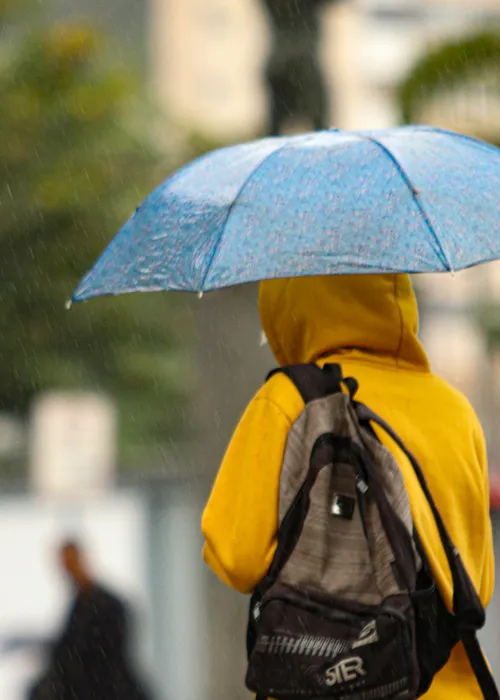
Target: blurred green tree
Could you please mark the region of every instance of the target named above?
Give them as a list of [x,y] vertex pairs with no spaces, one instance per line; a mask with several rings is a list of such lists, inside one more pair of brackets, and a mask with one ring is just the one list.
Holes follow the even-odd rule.
[[[403,123],[417,123],[421,122],[426,110],[434,100],[445,98],[450,95],[466,94],[470,103],[476,99],[475,91],[479,85],[485,87],[500,100],[500,32],[481,32],[465,38],[440,44],[433,47],[416,63],[399,88],[398,99]],[[479,126],[479,133],[474,134],[500,145],[500,131],[496,117],[491,116],[488,123],[488,115],[485,110]]]
[[79,25],[52,27],[21,41],[14,54],[5,59],[0,76],[0,308],[2,323],[0,338],[0,410],[26,416],[35,393],[49,389],[95,389],[108,391],[118,400],[124,447],[146,449],[149,445],[166,444],[181,433],[186,374],[176,324],[180,323],[175,299],[167,295],[140,295],[97,301],[65,311],[65,302],[79,279],[141,199],[166,173],[149,141],[125,126],[127,114],[133,113],[135,88],[127,71],[103,66],[105,40],[91,26]]

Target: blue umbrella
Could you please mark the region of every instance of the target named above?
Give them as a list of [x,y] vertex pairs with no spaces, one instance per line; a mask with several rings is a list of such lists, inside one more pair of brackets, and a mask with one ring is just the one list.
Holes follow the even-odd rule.
[[137,291],[178,290],[201,292],[243,283],[278,277],[395,272],[423,273],[459,270],[500,257],[500,150],[481,141],[436,128],[417,126],[377,131],[355,132],[334,130],[289,137],[269,138],[214,151],[186,166],[159,186],[131,217],[79,285],[72,299],[79,302],[96,296]]

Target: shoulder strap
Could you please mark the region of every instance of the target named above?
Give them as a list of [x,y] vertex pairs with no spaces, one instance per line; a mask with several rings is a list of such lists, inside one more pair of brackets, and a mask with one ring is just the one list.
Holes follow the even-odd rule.
[[453,601],[453,611],[456,618],[460,638],[463,643],[473,670],[486,700],[499,700],[500,696],[494,680],[486,662],[477,637],[476,632],[484,626],[485,620],[485,612],[479,597],[461,559],[460,555],[449,535],[429,488],[419,463],[400,438],[386,422],[364,405],[356,402],[355,406],[360,423],[367,425],[373,423],[380,426],[403,452],[411,463],[423,492],[429,504],[435,520],[449,565],[452,576],[454,590]]
[[287,376],[293,383],[299,392],[305,404],[341,391],[343,384],[348,390],[352,399],[359,388],[357,382],[352,378],[343,378],[341,367],[337,364],[327,364],[322,368],[313,363],[293,365],[275,369],[268,375],[267,380],[271,379],[276,374],[281,373]]
[[486,661],[475,631],[462,631],[461,636],[461,640],[464,646],[470,663],[478,682],[483,695],[486,700],[497,700],[500,696],[495,681]]

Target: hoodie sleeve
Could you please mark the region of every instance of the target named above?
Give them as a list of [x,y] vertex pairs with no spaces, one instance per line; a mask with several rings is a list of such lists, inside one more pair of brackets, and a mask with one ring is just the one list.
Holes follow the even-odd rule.
[[[288,433],[293,420],[287,410],[270,397],[270,389],[279,388],[278,383],[289,382],[284,377],[280,376],[271,380],[257,395],[249,405],[233,436],[218,474],[202,518],[202,529],[205,540],[203,554],[205,561],[223,582],[242,593],[250,593],[267,572],[275,551],[278,526],[279,485],[281,468]],[[291,384],[285,390],[297,392]],[[298,394],[292,397],[292,402],[297,404]]]
[[475,443],[476,451],[480,465],[483,482],[484,505],[483,542],[483,561],[479,594],[482,602],[485,607],[488,605],[492,597],[495,583],[494,558],[494,553],[492,527],[490,516],[489,470],[488,467],[487,450],[484,435],[479,420],[475,420]]

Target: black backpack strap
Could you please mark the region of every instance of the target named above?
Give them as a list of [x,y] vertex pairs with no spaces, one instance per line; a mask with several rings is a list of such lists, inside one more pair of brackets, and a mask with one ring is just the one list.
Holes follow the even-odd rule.
[[293,383],[299,392],[305,404],[315,400],[320,399],[335,393],[342,391],[342,385],[348,389],[351,398],[353,398],[358,388],[357,382],[352,378],[344,378],[339,364],[325,364],[323,368],[313,363],[287,366],[275,369],[268,375],[267,380],[271,379],[276,374],[281,373],[287,376]]
[[449,535],[429,488],[419,463],[400,438],[386,422],[372,411],[362,404],[356,402],[355,406],[360,423],[368,426],[372,423],[381,427],[402,451],[411,463],[423,492],[428,502],[438,529],[445,553],[449,564],[453,582],[453,610],[457,623],[460,640],[462,641],[484,697],[487,700],[499,700],[500,696],[496,685],[485,659],[477,637],[477,631],[483,627],[485,622],[485,612],[479,597],[461,559],[460,555]]
[[475,631],[464,631],[461,633],[460,637],[466,651],[469,661],[474,672],[483,695],[486,700],[497,700],[500,696],[494,679],[486,661]]

